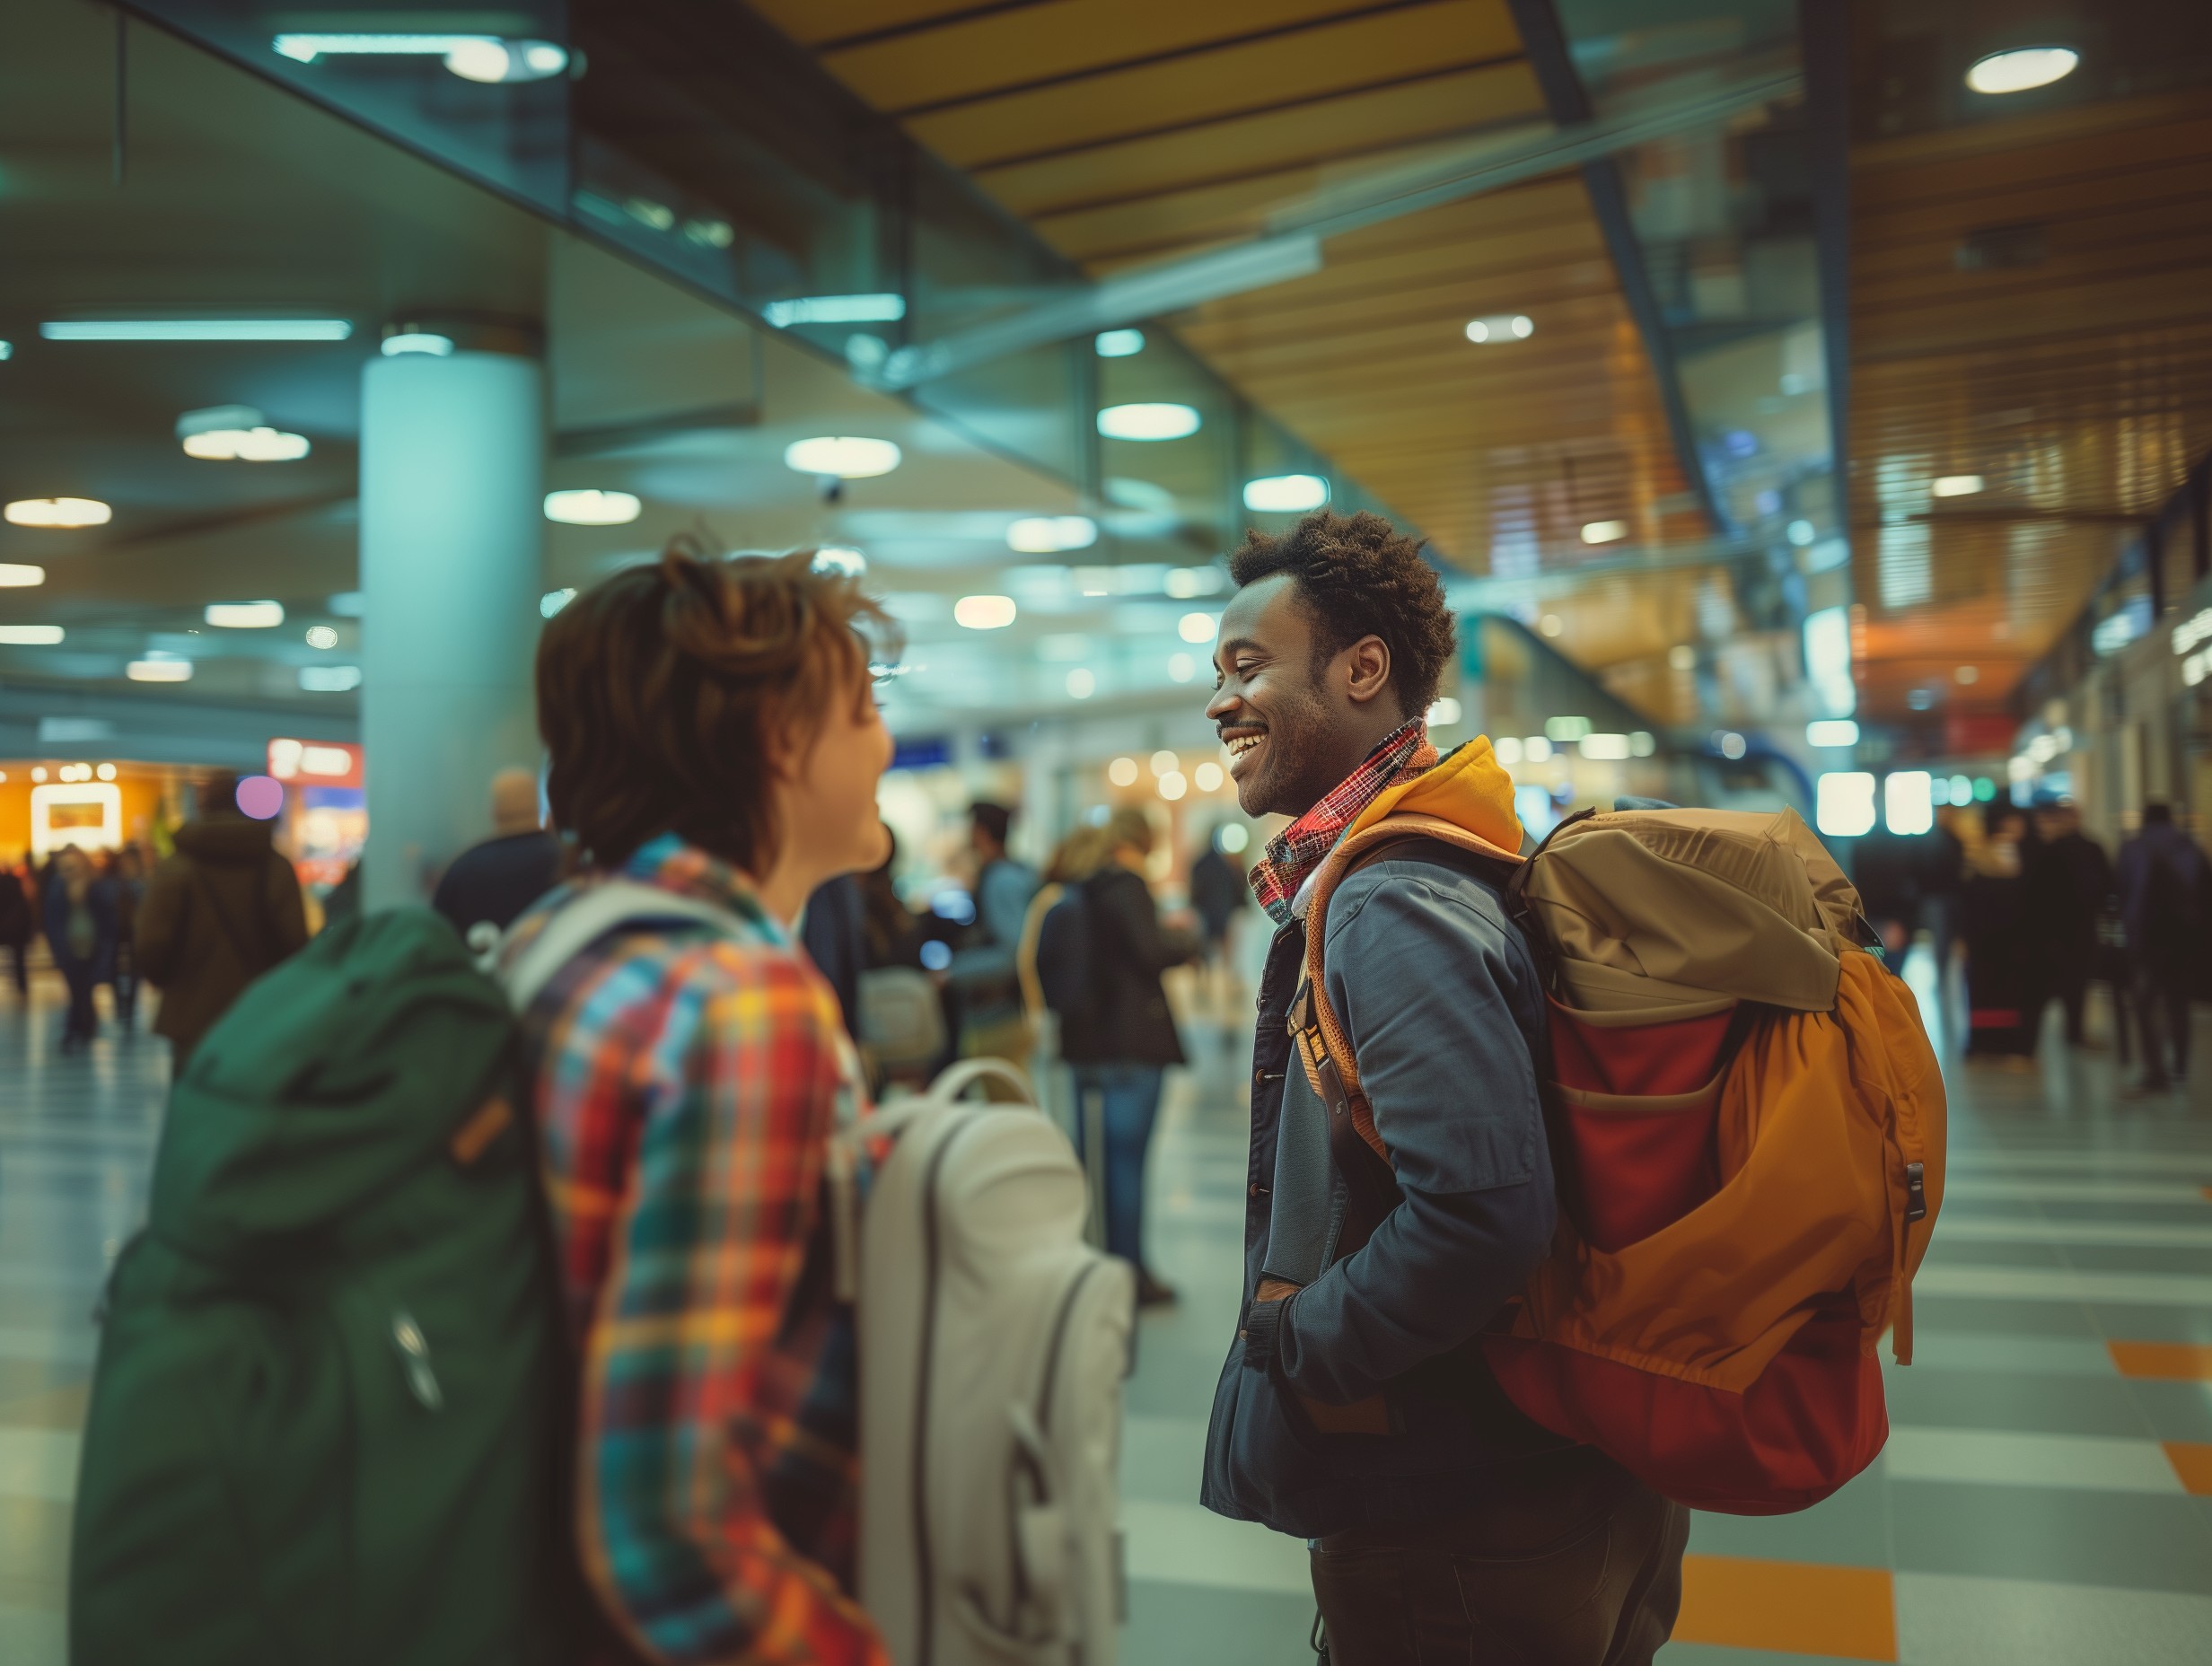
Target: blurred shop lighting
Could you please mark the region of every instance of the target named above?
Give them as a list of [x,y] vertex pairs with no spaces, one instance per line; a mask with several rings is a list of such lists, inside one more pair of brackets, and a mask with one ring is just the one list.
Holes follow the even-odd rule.
[[1678,671],[1690,671],[1695,670],[1698,661],[1698,653],[1694,645],[1685,644],[1673,646],[1668,652],[1667,657],[1670,667]]
[[320,650],[327,650],[337,646],[338,637],[335,628],[326,626],[309,627],[304,635],[304,639],[309,646]]
[[1807,745],[1816,748],[1842,748],[1855,746],[1859,739],[1859,726],[1854,719],[1823,719],[1807,723],[1805,733]]
[[1240,854],[1248,847],[1250,840],[1249,829],[1240,825],[1233,823],[1222,828],[1219,837],[1221,848],[1229,855]]
[[962,597],[956,602],[953,611],[955,621],[963,627],[978,630],[1002,628],[1012,624],[1018,614],[1016,605],[1012,597],[985,594]]
[[187,455],[198,460],[272,462],[298,460],[309,455],[312,447],[305,436],[270,426],[258,409],[245,406],[225,406],[186,412],[178,419],[175,431]]
[[2073,72],[2079,61],[2079,54],[2067,47],[2046,46],[2004,50],[1981,57],[1966,72],[1966,85],[1974,92],[1999,96],[2051,84]]
[[272,599],[245,601],[209,603],[204,610],[205,622],[210,627],[230,629],[263,629],[281,626],[285,620],[285,611],[281,603]]
[[1196,662],[1193,656],[1186,653],[1179,652],[1170,656],[1168,663],[1168,673],[1172,680],[1180,684],[1192,681],[1196,675]]
[[1429,727],[1446,727],[1455,725],[1462,720],[1462,706],[1459,700],[1451,697],[1442,697],[1435,700],[1427,710],[1426,720]]
[[1586,716],[1565,715],[1548,719],[1544,726],[1546,737],[1554,743],[1561,744],[1576,742],[1591,733],[1594,726]]
[[1110,781],[1117,786],[1128,786],[1135,784],[1140,772],[1140,767],[1135,758],[1124,756],[1117,758],[1110,762],[1107,771]]
[[1533,332],[1532,320],[1525,315],[1496,315],[1470,321],[1464,329],[1468,340],[1479,344],[1528,338]]
[[1724,758],[1733,761],[1742,758],[1748,750],[1748,745],[1744,736],[1738,732],[1731,731],[1722,731],[1714,737],[1716,749]]
[[1254,478],[1244,485],[1242,495],[1244,504],[1250,510],[1267,513],[1300,513],[1321,507],[1330,498],[1330,483],[1323,478],[1306,473]]
[[1499,736],[1493,742],[1494,756],[1502,766],[1509,767],[1521,761],[1523,757],[1523,746],[1519,738],[1512,736]]
[[1802,629],[1804,660],[1806,676],[1829,716],[1851,716],[1856,711],[1856,693],[1853,678],[1849,618],[1848,609],[1835,605],[1806,615]]
[[0,362],[4,362],[13,357],[13,343],[0,338]]
[[55,341],[101,342],[133,341],[204,342],[344,341],[352,335],[353,326],[347,319],[180,319],[51,320],[40,323],[41,337]]
[[1146,340],[1141,329],[1126,328],[1100,332],[1094,338],[1094,350],[1099,357],[1116,358],[1135,355],[1142,351]]
[[476,34],[391,33],[282,33],[275,37],[271,48],[278,55],[306,66],[328,57],[435,57],[454,76],[482,83],[535,82],[558,75],[568,66],[568,54],[562,46],[545,40]]
[[784,452],[785,466],[799,473],[850,479],[879,477],[898,469],[903,453],[895,443],[877,438],[852,436],[818,436],[792,443]]
[[1584,758],[1598,761],[1626,761],[1631,755],[1630,739],[1626,733],[1593,733],[1584,737],[1579,743],[1581,754]]
[[236,806],[242,814],[256,820],[270,820],[282,811],[284,801],[284,789],[281,784],[267,775],[253,775],[238,780],[234,794]]
[[849,577],[858,577],[866,572],[867,565],[865,556],[859,549],[848,547],[823,546],[815,551],[812,567],[818,572],[832,573]]
[[1224,772],[1219,764],[1210,759],[1198,764],[1193,772],[1194,784],[1199,791],[1209,793],[1218,790],[1226,779]]
[[1972,664],[1962,664],[1955,668],[1953,674],[1953,681],[1962,686],[1971,686],[1979,681],[1980,674],[1979,668]]
[[348,692],[360,688],[362,681],[362,672],[360,667],[350,665],[316,665],[299,668],[298,684],[304,692],[330,693]]
[[1069,697],[1078,700],[1088,699],[1095,693],[1096,682],[1094,674],[1087,669],[1079,667],[1069,671],[1066,676],[1065,685]]
[[1630,732],[1628,737],[1630,755],[1636,758],[1647,758],[1653,756],[1657,749],[1655,736],[1648,732],[1638,731]]
[[1522,755],[1529,763],[1543,763],[1550,760],[1554,754],[1553,743],[1546,735],[1523,737],[1519,743]]
[[1541,616],[1538,625],[1540,634],[1548,638],[1557,638],[1562,635],[1565,627],[1563,620],[1558,615],[1548,613]]
[[1044,554],[1087,548],[1096,542],[1098,531],[1096,522],[1084,515],[1024,517],[1010,523],[1005,538],[1009,548],[1018,553]]
[[542,509],[547,519],[560,523],[586,526],[626,525],[638,519],[643,507],[637,495],[623,491],[588,488],[557,490],[545,495]]
[[556,616],[574,599],[577,592],[574,587],[564,587],[545,592],[541,597],[539,607],[541,618],[549,619]]
[[11,524],[28,527],[56,529],[80,529],[106,524],[113,518],[110,506],[103,501],[75,497],[48,497],[11,501],[4,506],[4,519]]
[[1817,778],[1815,793],[1816,823],[1818,831],[1824,836],[1858,837],[1872,830],[1875,823],[1875,777],[1868,772],[1846,771],[1824,773]]
[[1154,402],[1119,405],[1102,408],[1096,415],[1096,430],[1102,437],[1136,442],[1164,442],[1185,437],[1198,431],[1202,425],[1198,409],[1181,403]]
[[1183,615],[1179,623],[1178,633],[1183,641],[1194,644],[1210,643],[1216,639],[1218,628],[1218,617],[1204,612],[1193,612]]
[[193,674],[193,663],[186,659],[162,654],[157,654],[130,662],[126,668],[127,678],[135,682],[155,683],[175,683],[189,681]]
[[0,625],[0,645],[32,646],[58,644],[65,640],[66,632],[63,627],[46,625]]
[[97,767],[95,773],[100,781],[110,782],[116,780],[118,774],[116,767],[111,763],[102,763]]
[[1587,545],[1600,545],[1621,540],[1628,536],[1628,525],[1624,520],[1603,520],[1584,524],[1581,530],[1581,540]]
[[1188,793],[1189,784],[1186,778],[1179,770],[1170,770],[1160,776],[1158,783],[1158,793],[1163,800],[1172,802],[1181,800]]
[[1185,600],[1215,593],[1224,587],[1226,575],[1217,567],[1172,568],[1166,574],[1163,583],[1164,592],[1172,599]]
[[27,588],[44,584],[47,572],[40,566],[27,564],[0,563],[0,588]]
[[1985,489],[1985,479],[1981,475],[1966,474],[1936,478],[1931,484],[1931,493],[1936,497],[1951,497],[1979,494]]
[[1152,754],[1148,763],[1154,776],[1163,776],[1180,768],[1180,758],[1176,752],[1168,749],[1161,749]]
[[1800,518],[1790,522],[1786,529],[1787,538],[1792,545],[1798,548],[1808,548],[1815,541],[1816,530],[1811,521]]
[[774,328],[786,329],[794,325],[898,321],[906,316],[905,296],[891,292],[803,297],[766,303],[762,315]]
[[1883,820],[1889,832],[1899,836],[1915,836],[1929,832],[1934,825],[1932,776],[1927,771],[1907,771],[1890,774],[1883,781]]
[[445,357],[454,353],[454,344],[451,338],[439,333],[415,329],[400,329],[384,336],[380,349],[382,355],[393,357],[412,355]]

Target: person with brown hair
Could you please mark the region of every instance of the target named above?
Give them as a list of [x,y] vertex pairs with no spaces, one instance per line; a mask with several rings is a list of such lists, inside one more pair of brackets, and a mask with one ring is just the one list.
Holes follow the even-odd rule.
[[631,1648],[654,1659],[883,1662],[882,1644],[853,1598],[858,1445],[853,1312],[836,1297],[824,1185],[831,1136],[864,1109],[856,1059],[832,992],[796,943],[793,924],[820,883],[876,865],[886,852],[874,793],[892,748],[873,698],[868,631],[888,623],[849,578],[814,569],[811,553],[724,560],[689,537],[579,595],[545,627],[535,673],[552,820],[581,853],[582,871],[519,919],[504,951],[512,968],[563,909],[613,880],[668,892],[672,916],[617,925],[555,974],[521,1016],[569,1327],[582,1366],[576,1538],[599,1611]]

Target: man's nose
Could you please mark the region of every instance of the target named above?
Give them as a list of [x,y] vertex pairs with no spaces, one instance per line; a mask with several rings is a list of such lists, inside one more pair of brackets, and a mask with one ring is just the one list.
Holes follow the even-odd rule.
[[1239,697],[1224,687],[1215,691],[1206,708],[1206,715],[1209,720],[1216,721],[1237,709],[1240,703]]

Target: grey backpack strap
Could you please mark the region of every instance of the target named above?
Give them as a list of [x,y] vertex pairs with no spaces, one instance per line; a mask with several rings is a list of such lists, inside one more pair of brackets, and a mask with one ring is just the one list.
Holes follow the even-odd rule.
[[597,941],[618,929],[665,924],[707,925],[724,935],[733,935],[741,924],[735,915],[722,906],[637,881],[610,881],[591,887],[583,896],[558,909],[518,957],[498,972],[515,1011],[524,1010],[565,966]]

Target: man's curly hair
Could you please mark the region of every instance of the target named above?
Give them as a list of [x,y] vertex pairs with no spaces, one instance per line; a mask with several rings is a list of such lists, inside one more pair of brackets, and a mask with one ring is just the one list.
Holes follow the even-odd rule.
[[1277,537],[1249,530],[1245,544],[1229,557],[1229,573],[1239,589],[1279,574],[1290,574],[1314,627],[1314,678],[1330,659],[1368,635],[1381,638],[1390,650],[1391,686],[1408,719],[1423,715],[1435,700],[1443,670],[1454,651],[1456,633],[1438,575],[1422,554],[1423,542],[1400,534],[1383,517],[1364,511],[1347,518],[1321,509],[1306,515]]

